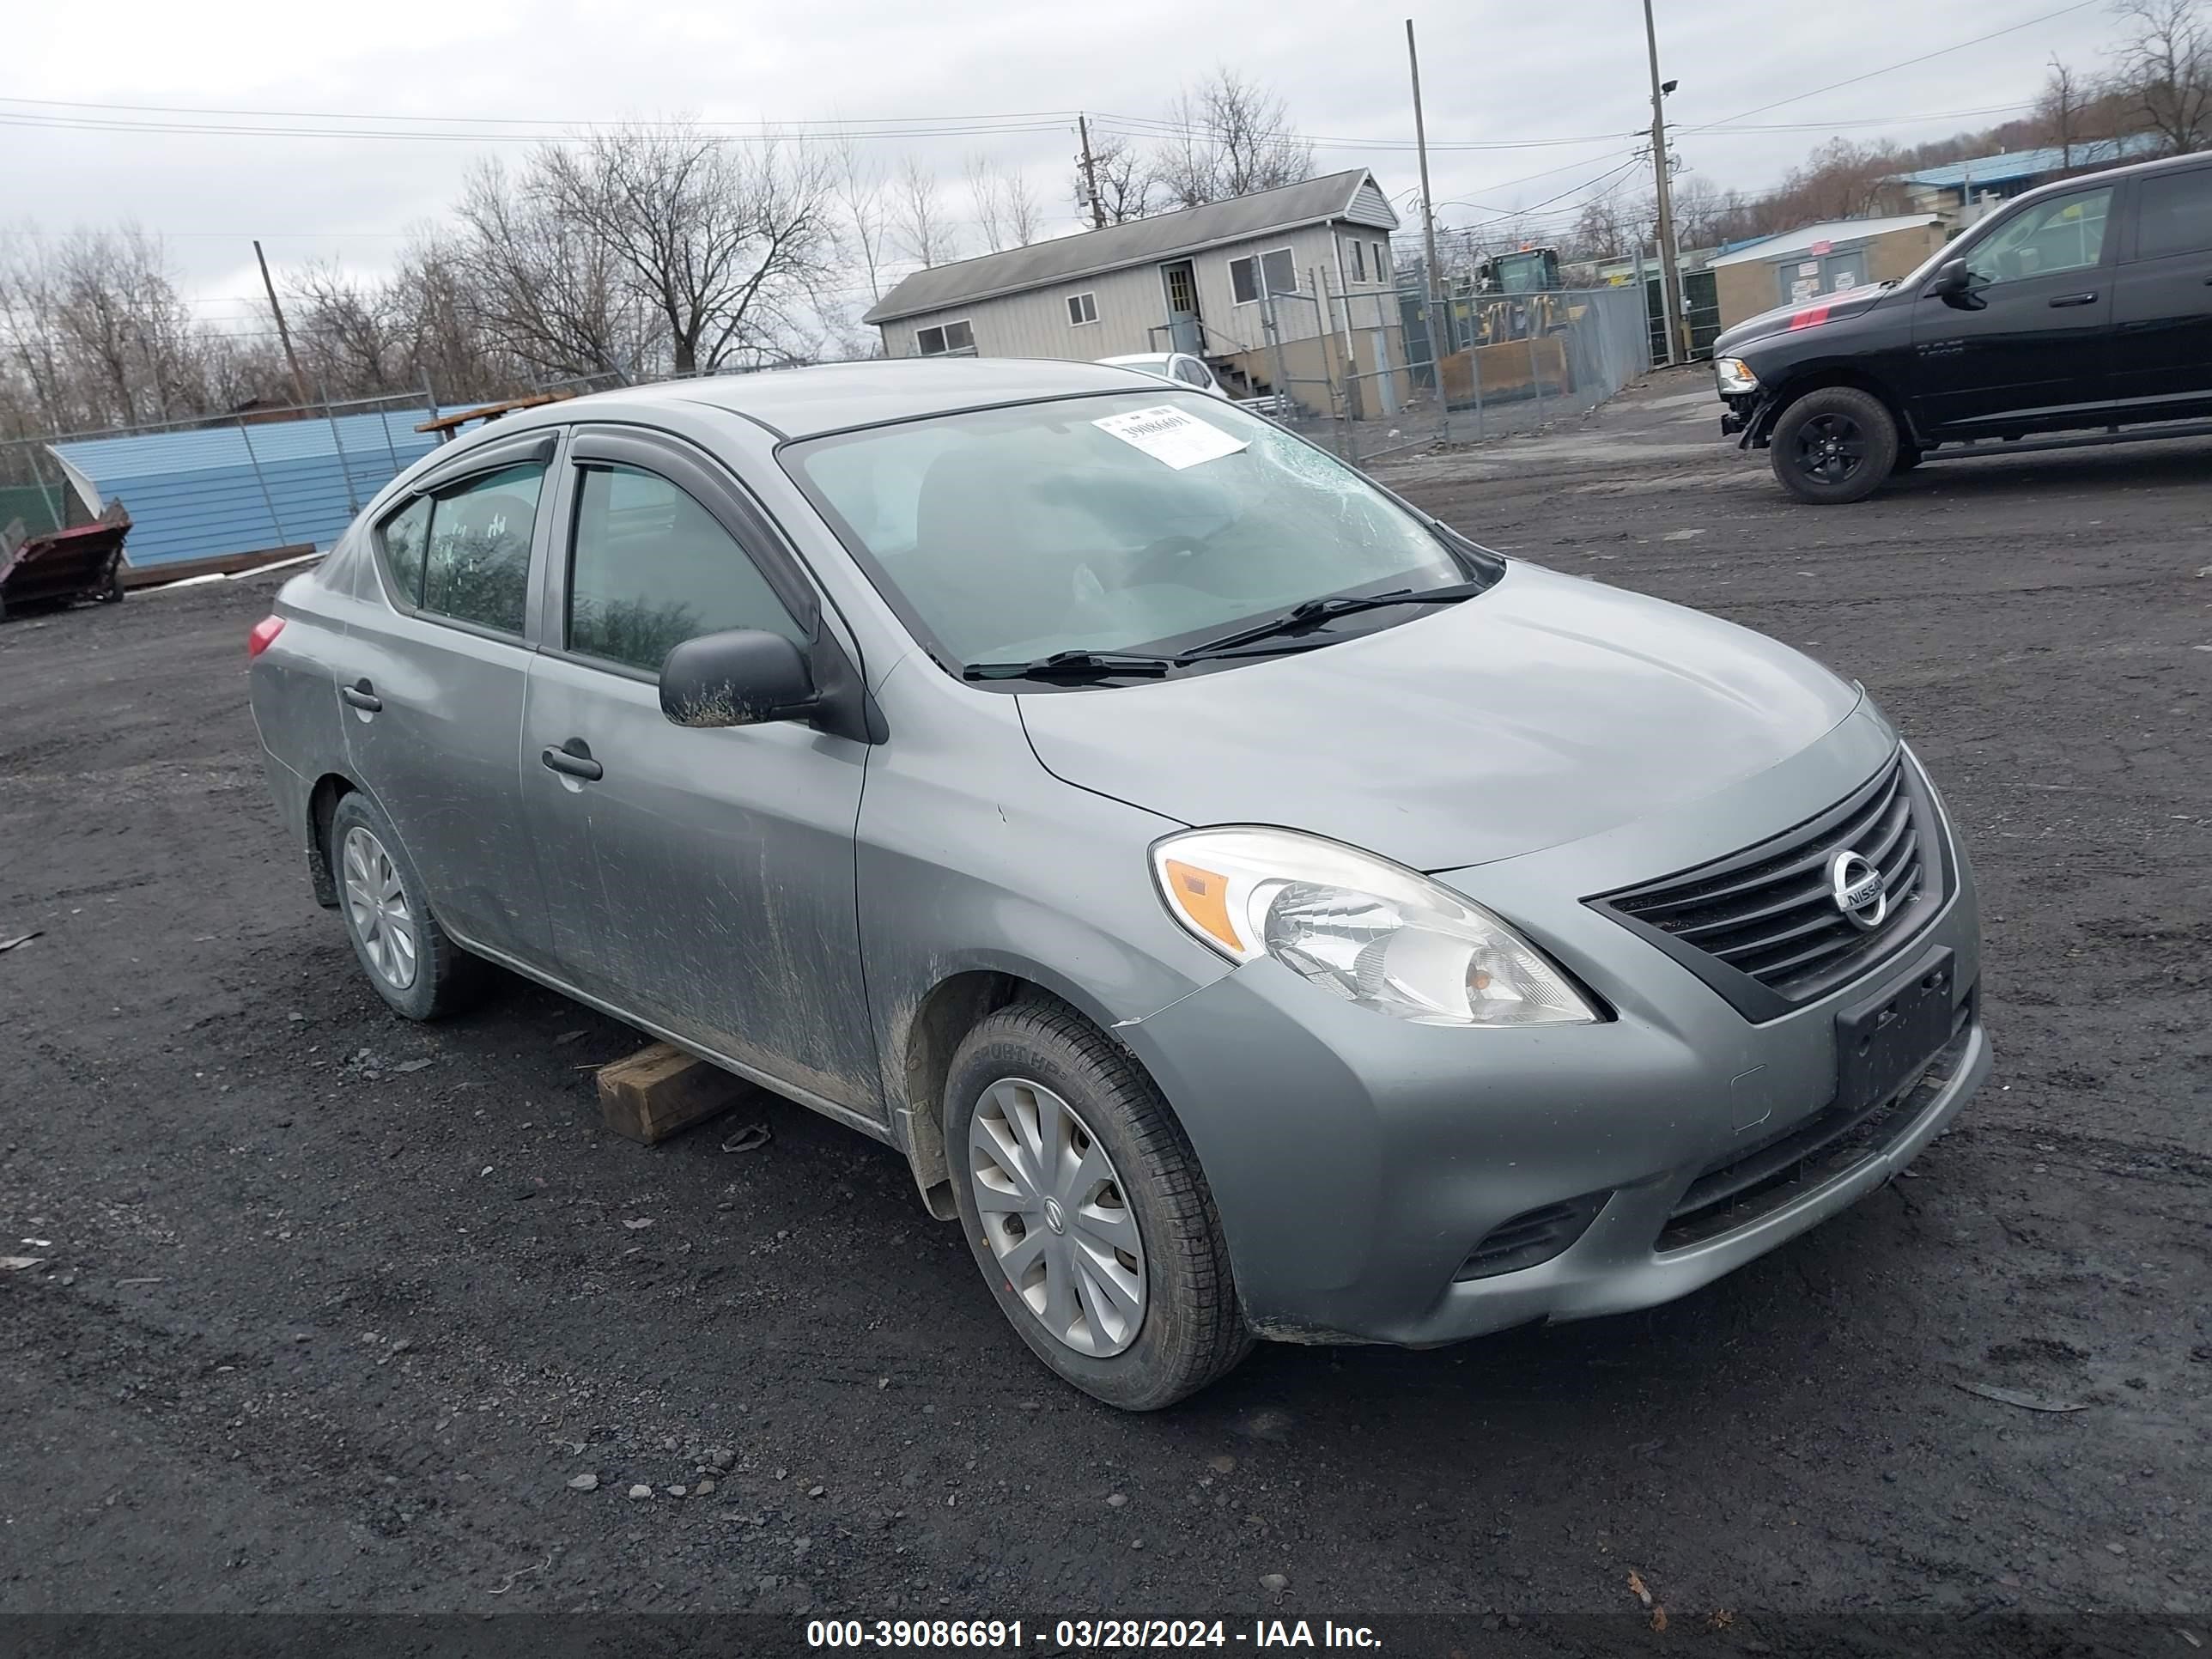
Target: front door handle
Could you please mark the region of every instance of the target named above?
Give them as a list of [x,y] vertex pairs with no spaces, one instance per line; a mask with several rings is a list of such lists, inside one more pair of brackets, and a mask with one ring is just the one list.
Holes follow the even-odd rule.
[[581,739],[572,738],[563,747],[545,747],[541,752],[541,761],[548,769],[565,775],[588,781],[597,781],[604,776],[604,766],[591,757],[588,747]]
[[2050,301],[2050,306],[2053,308],[2085,306],[2094,303],[2099,297],[2096,292],[2090,291],[2055,297]]
[[372,683],[365,678],[350,685],[341,687],[341,695],[343,701],[355,708],[371,714],[380,711],[383,706],[381,699],[374,693]]

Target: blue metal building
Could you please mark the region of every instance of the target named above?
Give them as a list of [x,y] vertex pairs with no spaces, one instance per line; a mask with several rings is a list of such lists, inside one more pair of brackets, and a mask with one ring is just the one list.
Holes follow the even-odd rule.
[[436,446],[436,437],[414,430],[434,412],[417,408],[232,425],[201,429],[58,441],[50,447],[87,517],[96,517],[108,501],[120,498],[134,520],[125,553],[131,571],[183,574],[259,553],[327,548],[381,485]]

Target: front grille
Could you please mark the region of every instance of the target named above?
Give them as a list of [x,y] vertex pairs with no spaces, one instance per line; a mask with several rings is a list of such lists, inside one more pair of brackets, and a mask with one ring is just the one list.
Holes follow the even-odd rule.
[[[1945,880],[1934,810],[1915,769],[1900,750],[1880,773],[1841,803],[1797,829],[1711,864],[1592,902],[1634,927],[1698,971],[1753,1018],[1771,1018],[1846,982],[1913,935],[1940,906]],[[1850,921],[1833,900],[1829,871],[1838,853],[1856,851],[1882,872],[1889,906],[1881,927],[1869,932]]]
[[1971,991],[1954,1012],[1951,1037],[1920,1073],[1892,1096],[1858,1109],[1832,1106],[1763,1143],[1734,1152],[1699,1173],[1673,1208],[1655,1248],[1661,1251],[1684,1248],[1749,1224],[1840,1176],[1869,1157],[1886,1152],[1896,1145],[1954,1073],[1967,1048],[1976,999]]
[[1512,1217],[1483,1237],[1453,1277],[1456,1282],[1486,1278],[1538,1265],[1563,1253],[1583,1235],[1612,1193],[1607,1190],[1539,1207]]

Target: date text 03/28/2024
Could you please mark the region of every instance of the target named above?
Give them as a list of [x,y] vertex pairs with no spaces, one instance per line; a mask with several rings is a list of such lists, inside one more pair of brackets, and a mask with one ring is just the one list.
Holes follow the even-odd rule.
[[922,1650],[1023,1652],[1030,1642],[1057,1650],[1244,1647],[1282,1650],[1374,1649],[1382,1644],[1370,1626],[1302,1620],[1261,1620],[1242,1628],[1219,1620],[1060,1620],[1048,1627],[1015,1620],[952,1619],[878,1620],[811,1620],[806,1627],[806,1644],[814,1650]]

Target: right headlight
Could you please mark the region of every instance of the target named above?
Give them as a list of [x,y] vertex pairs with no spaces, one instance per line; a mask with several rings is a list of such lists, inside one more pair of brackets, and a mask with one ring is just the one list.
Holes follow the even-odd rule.
[[1759,384],[1756,375],[1741,359],[1731,357],[1716,357],[1715,370],[1719,389],[1723,394],[1739,395],[1756,391]]
[[1197,939],[1236,963],[1269,956],[1320,988],[1361,1006],[1424,1024],[1496,1026],[1592,1023],[1600,1017],[1558,968],[1500,919],[1414,871],[1326,839],[1285,830],[1248,827],[1198,830],[1165,837],[1152,848],[1152,867],[1162,898],[1175,918]]

